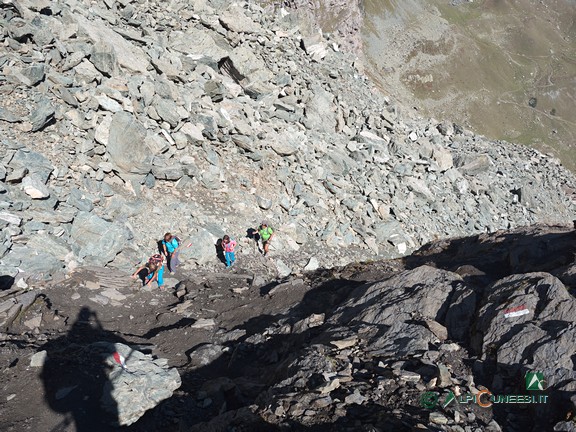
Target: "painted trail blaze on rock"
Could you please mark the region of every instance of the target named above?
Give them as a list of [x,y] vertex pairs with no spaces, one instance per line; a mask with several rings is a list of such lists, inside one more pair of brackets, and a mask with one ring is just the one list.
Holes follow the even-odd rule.
[[126,367],[125,358],[120,354],[116,351],[115,353],[114,351],[113,357],[116,362],[117,363],[124,369],[126,370],[127,368]]
[[509,318],[521,316],[529,313],[529,311],[525,305],[520,305],[522,306],[519,306],[507,309],[504,312],[504,316],[505,318]]

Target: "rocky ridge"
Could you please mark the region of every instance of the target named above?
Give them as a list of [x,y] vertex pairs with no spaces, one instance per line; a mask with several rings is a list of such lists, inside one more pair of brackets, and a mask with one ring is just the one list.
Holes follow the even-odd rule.
[[155,240],[166,230],[180,233],[193,244],[182,252],[188,265],[215,266],[214,242],[226,232],[238,237],[265,217],[279,233],[274,252],[279,273],[299,272],[313,256],[323,268],[363,259],[399,256],[433,239],[503,229],[540,222],[564,222],[573,218],[573,178],[557,161],[533,150],[483,138],[454,125],[410,116],[377,92],[357,69],[355,60],[321,35],[303,36],[286,10],[264,9],[254,3],[213,1],[159,3],[152,1],[107,1],[100,5],[74,0],[50,2],[13,1],[2,2],[1,107],[0,222],[3,226],[0,259],[5,287],[15,280],[23,286],[84,265],[104,265],[129,269],[156,249]]

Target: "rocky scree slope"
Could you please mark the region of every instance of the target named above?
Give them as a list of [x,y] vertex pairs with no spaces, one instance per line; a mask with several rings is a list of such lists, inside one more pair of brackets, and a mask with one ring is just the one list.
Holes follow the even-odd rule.
[[57,1],[6,0],[0,5],[2,44],[0,50],[0,124],[2,144],[0,148],[0,263],[4,285],[25,285],[86,264],[130,269],[157,248],[155,242],[166,230],[180,233],[193,244],[182,253],[187,264],[216,265],[214,242],[226,232],[238,238],[265,217],[278,232],[273,253],[282,274],[300,270],[314,254],[320,266],[329,267],[363,259],[399,256],[433,239],[504,229],[539,222],[563,222],[574,219],[574,179],[556,160],[529,149],[476,136],[455,125],[403,114],[400,108],[379,94],[356,68],[355,60],[321,35],[301,36],[292,16],[284,10],[263,9],[252,2],[196,1],[106,1],[100,4],[77,0]]

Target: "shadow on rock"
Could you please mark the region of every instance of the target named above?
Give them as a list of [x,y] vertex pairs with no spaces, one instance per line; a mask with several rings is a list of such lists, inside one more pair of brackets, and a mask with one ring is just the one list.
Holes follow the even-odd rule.
[[[111,344],[105,344],[99,347],[89,346],[98,341],[123,342],[121,339],[104,330],[95,312],[84,306],[79,313],[72,327],[67,335],[49,342],[41,348],[46,351],[46,357],[41,375],[46,400],[49,407],[56,412],[63,414],[66,418],[52,431],[63,431],[74,430],[78,432],[87,432],[109,430],[118,423],[118,415],[114,400],[106,391],[111,389],[106,386],[107,374],[111,367],[105,363],[105,358],[115,353],[110,348]],[[102,407],[102,401],[106,401],[106,411]],[[76,429],[69,429],[73,424]]]
[[0,290],[6,290],[12,287],[13,284],[15,280],[15,278],[11,276],[6,275],[2,275],[1,277],[0,275]]

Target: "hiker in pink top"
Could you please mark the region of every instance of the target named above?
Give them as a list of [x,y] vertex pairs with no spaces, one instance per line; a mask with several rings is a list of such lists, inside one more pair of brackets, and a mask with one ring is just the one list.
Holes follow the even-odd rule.
[[234,264],[235,260],[235,254],[234,249],[238,243],[227,235],[224,235],[222,242],[222,246],[224,250],[225,260],[226,258],[226,267],[229,268]]

